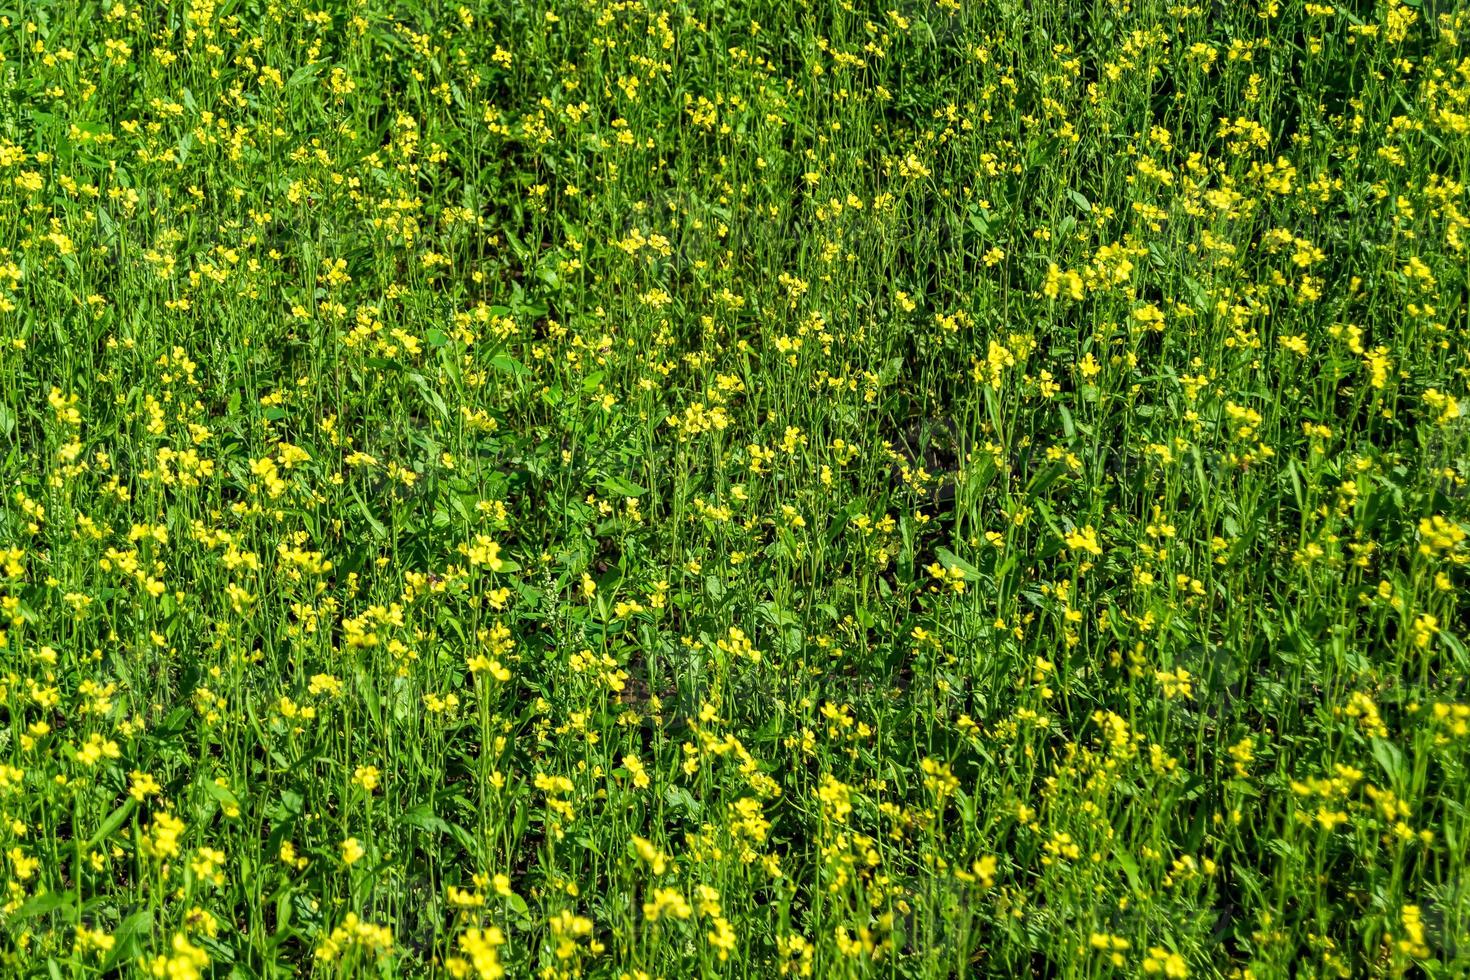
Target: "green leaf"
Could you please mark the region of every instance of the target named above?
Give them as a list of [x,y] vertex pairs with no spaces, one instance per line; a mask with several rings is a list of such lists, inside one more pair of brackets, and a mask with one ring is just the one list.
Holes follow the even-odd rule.
[[286,83],[286,88],[295,88],[308,83],[320,72],[323,66],[322,61],[301,66],[292,72]]
[[904,360],[901,356],[889,359],[879,370],[879,384],[884,387],[894,384],[901,375],[904,365]]
[[972,582],[980,581],[983,577],[981,572],[971,563],[961,558],[953,552],[946,548],[941,547],[936,549],[936,555],[940,563],[947,568],[958,568],[964,572],[966,580]]
[[106,974],[114,967],[123,962],[131,962],[142,950],[143,940],[151,930],[152,922],[152,910],[145,908],[126,917],[113,932],[114,944],[101,963],[101,973]]
[[220,785],[212,779],[206,779],[201,782],[206,794],[224,807],[231,807],[238,810],[240,806],[238,798],[228,787]]
[[434,389],[422,375],[417,373],[410,373],[408,377],[413,383],[425,401],[443,420],[448,421],[451,414],[443,398],[438,391]]
[[1068,471],[1065,462],[1058,461],[1050,465],[1032,478],[1027,487],[1028,498],[1035,499],[1045,493]]
[[387,529],[372,513],[367,503],[355,486],[349,485],[351,492],[357,503],[360,512],[377,538],[381,540],[388,537]]
[[436,834],[449,834],[453,832],[450,825],[436,814],[431,803],[421,803],[404,814],[400,820],[403,824]]
[[599,483],[602,489],[615,496],[624,497],[638,497],[648,492],[646,488],[630,482],[614,475],[608,474],[601,477]]
[[75,903],[75,891],[52,891],[34,896],[21,905],[9,918],[9,922],[19,922],[33,917],[50,913]]
[[137,806],[136,801],[130,796],[109,814],[83,848],[84,852],[90,852],[115,832],[128,818]]
[[526,366],[516,359],[508,355],[501,354],[491,358],[489,363],[491,367],[499,371],[517,376],[527,376],[532,373]]
[[1403,755],[1399,748],[1385,739],[1375,737],[1370,740],[1373,756],[1390,780],[1396,789],[1400,789],[1406,785],[1406,772]]

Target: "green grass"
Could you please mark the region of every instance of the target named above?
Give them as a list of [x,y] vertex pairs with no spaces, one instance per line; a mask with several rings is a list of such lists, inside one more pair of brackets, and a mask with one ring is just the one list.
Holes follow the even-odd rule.
[[1461,976],[1470,970],[1470,623],[1458,598],[1470,560],[1470,14],[1453,3],[1225,4],[719,0],[543,3],[0,0],[0,972],[15,977],[423,977]]

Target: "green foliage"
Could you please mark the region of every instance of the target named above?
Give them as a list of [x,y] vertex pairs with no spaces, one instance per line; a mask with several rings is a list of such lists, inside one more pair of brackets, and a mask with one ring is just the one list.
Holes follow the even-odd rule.
[[1470,560],[1470,198],[1470,14],[1444,3],[852,2],[323,3],[318,0],[31,0],[0,10],[0,938],[0,972],[12,977],[418,977],[1463,976],[1470,968],[1466,567]]

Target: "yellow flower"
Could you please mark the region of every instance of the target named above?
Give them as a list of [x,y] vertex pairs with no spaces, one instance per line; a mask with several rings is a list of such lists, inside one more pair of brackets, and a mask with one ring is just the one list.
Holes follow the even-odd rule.
[[493,572],[499,572],[505,567],[505,563],[499,556],[500,546],[485,534],[477,534],[473,544],[467,548],[467,556],[471,564],[475,566],[483,565]]
[[366,854],[366,850],[357,838],[349,837],[342,841],[340,847],[342,860],[345,865],[350,866],[358,861]]
[[1064,540],[1067,547],[1075,551],[1080,551],[1095,556],[1100,556],[1102,551],[1097,532],[1090,524],[1073,530],[1073,531],[1065,536]]
[[153,820],[148,833],[142,838],[142,850],[151,857],[168,858],[177,856],[180,850],[179,839],[185,829],[185,822],[166,811],[158,813]]
[[632,779],[635,787],[640,789],[647,788],[650,784],[650,779],[641,761],[637,756],[629,754],[622,759],[622,763]]
[[15,874],[16,879],[23,881],[27,880],[34,874],[40,863],[39,859],[33,858],[26,854],[18,845],[8,850],[7,855]]
[[77,751],[77,759],[89,767],[97,765],[104,758],[116,759],[120,757],[121,752],[117,743],[109,739],[104,739],[99,733],[93,733],[85,744]]
[[632,846],[639,859],[648,864],[652,873],[656,876],[664,874],[668,867],[669,859],[657,846],[647,839],[636,835],[631,838]]
[[712,928],[707,932],[707,937],[711,945],[715,947],[718,959],[723,962],[728,959],[730,952],[734,950],[737,942],[737,937],[729,921],[722,915],[715,915],[712,920]]
[[357,766],[354,772],[354,782],[364,790],[371,793],[380,785],[380,770],[374,766]]
[[184,933],[175,933],[171,943],[171,955],[158,955],[144,962],[145,971],[147,975],[168,980],[197,980],[210,962],[208,955],[200,948],[191,943]]
[[1183,957],[1162,947],[1150,947],[1147,957],[1143,961],[1143,969],[1146,974],[1156,974],[1160,973],[1169,978],[1186,978],[1189,974],[1187,964]]
[[646,919],[651,922],[657,922],[661,917],[670,916],[680,919],[688,919],[693,915],[693,909],[677,890],[670,888],[655,888],[651,898],[643,904],[643,912]]
[[1187,698],[1192,697],[1192,677],[1186,669],[1180,668],[1174,671],[1158,671],[1155,675],[1156,681],[1160,684],[1165,698],[1171,699],[1177,696]]
[[473,977],[477,980],[497,980],[505,975],[505,971],[499,960],[498,949],[505,941],[504,935],[498,927],[492,926],[484,929],[474,928],[466,930],[458,939],[456,944],[462,956],[450,957],[445,963],[450,973],[457,980]]

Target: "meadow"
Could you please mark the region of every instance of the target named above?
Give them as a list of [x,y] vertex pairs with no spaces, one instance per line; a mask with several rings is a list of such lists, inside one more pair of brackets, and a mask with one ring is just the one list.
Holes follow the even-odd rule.
[[1470,619],[1460,601],[1470,550],[1470,9],[1449,1],[865,0],[0,0],[0,975],[19,978],[570,977],[1452,977],[1470,974]]

